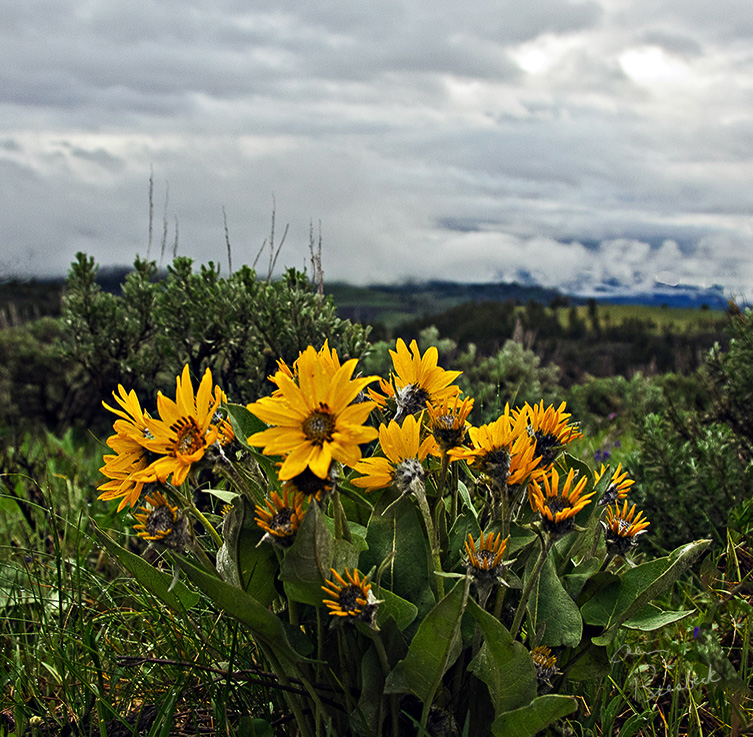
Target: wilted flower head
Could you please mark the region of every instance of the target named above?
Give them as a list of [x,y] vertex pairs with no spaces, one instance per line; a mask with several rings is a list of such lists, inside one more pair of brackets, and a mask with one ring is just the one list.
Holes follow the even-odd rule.
[[484,580],[497,580],[501,571],[502,566],[501,562],[509,539],[501,540],[501,534],[490,532],[485,536],[482,531],[478,543],[474,541],[472,535],[468,534],[468,539],[465,543],[465,549],[468,556],[467,563],[467,571],[476,578]]
[[134,527],[139,537],[151,542],[155,542],[175,550],[182,551],[190,545],[192,538],[189,520],[178,507],[170,504],[162,493],[158,491],[154,491],[145,498],[145,505],[132,515],[139,521]]
[[541,692],[545,692],[552,687],[551,679],[562,672],[557,667],[557,658],[548,647],[540,646],[535,648],[530,652],[535,666],[538,684]]

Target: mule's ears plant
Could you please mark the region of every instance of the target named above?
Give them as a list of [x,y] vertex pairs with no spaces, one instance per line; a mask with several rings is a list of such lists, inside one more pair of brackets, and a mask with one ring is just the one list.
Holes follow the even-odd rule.
[[[109,445],[118,454],[105,461],[102,496],[134,508],[139,535],[164,552],[201,592],[249,629],[301,735],[451,735],[455,734],[534,735],[578,707],[568,692],[572,681],[603,677],[609,670],[609,646],[620,628],[652,630],[687,616],[691,611],[664,611],[654,603],[709,545],[705,540],[687,544],[659,560],[631,559],[650,522],[628,501],[631,481],[621,467],[594,471],[565,451],[582,435],[563,405],[509,407],[493,422],[474,428],[468,421],[473,404],[455,385],[458,373],[438,367],[436,352],[400,342],[392,353],[394,371],[389,377],[359,376],[355,360],[342,361],[329,345],[305,348],[294,362],[278,361],[271,394],[245,405],[228,403],[208,372],[195,390],[187,367],[177,380],[176,399],[158,398],[158,419],[121,387],[109,407],[117,416]],[[103,537],[133,575],[173,607],[186,605],[186,595],[169,573],[146,572],[142,561]],[[214,514],[194,499],[204,491],[225,514]]]

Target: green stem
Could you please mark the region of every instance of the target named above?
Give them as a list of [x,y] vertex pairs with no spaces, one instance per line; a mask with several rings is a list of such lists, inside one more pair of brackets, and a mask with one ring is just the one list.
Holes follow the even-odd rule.
[[346,514],[341,502],[339,491],[335,488],[332,495],[333,511],[335,530],[335,539],[344,539],[349,542],[353,542],[349,527]]
[[502,525],[502,539],[506,539],[509,537],[510,525],[510,516],[511,508],[509,496],[509,488],[507,483],[505,480],[499,487],[501,505],[500,506],[499,516],[501,517]]
[[427,501],[423,484],[419,479],[412,483],[412,492],[418,503],[426,528],[430,544],[437,588],[438,600],[444,598],[444,582],[441,576],[442,568],[438,535],[432,520],[432,515]]
[[530,576],[524,587],[511,629],[512,638],[515,639],[517,635],[525,613],[528,599],[533,588],[538,579],[554,540],[551,536],[547,536],[546,541],[542,539],[540,553]]
[[[391,671],[386,651],[379,632],[375,630],[371,630],[371,638],[374,643],[379,659],[385,681]],[[390,702],[390,713],[392,728],[391,735],[397,735],[399,726],[398,723],[398,703],[396,694],[391,694],[389,698]],[[382,725],[383,719],[380,718],[378,724],[378,737],[382,735]]]
[[222,538],[217,531],[200,510],[191,502],[189,506],[190,511],[195,515],[202,525],[212,538],[219,549],[224,543]]
[[193,540],[189,548],[192,553],[207,570],[216,574],[217,569],[201,546],[196,540]]
[[500,620],[501,616],[502,608],[507,589],[505,586],[498,584],[493,613],[496,619]]
[[[297,726],[302,737],[311,737],[311,731],[310,724],[305,718],[302,706],[301,701],[298,695],[285,690],[283,693],[295,717]],[[267,646],[259,641],[258,645],[264,656],[270,664],[272,669],[278,677],[282,685],[289,687],[290,683],[286,673],[280,661],[275,654],[273,648]],[[306,679],[303,679],[303,685],[308,686]]]

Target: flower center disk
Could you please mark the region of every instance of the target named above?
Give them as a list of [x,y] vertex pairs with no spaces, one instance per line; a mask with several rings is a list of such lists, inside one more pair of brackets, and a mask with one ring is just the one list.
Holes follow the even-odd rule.
[[172,425],[170,429],[177,433],[176,452],[187,455],[195,452],[204,446],[204,442],[201,431],[196,422],[192,417],[183,418]]
[[313,443],[321,445],[332,440],[332,435],[336,427],[335,421],[326,405],[321,405],[320,409],[313,412],[305,419],[302,425],[302,430],[307,439]]

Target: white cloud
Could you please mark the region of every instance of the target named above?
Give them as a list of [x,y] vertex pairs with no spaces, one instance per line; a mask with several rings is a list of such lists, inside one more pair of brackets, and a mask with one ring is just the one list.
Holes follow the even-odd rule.
[[322,221],[326,276],[363,282],[422,277],[474,280],[530,275],[548,285],[572,288],[617,281],[636,288],[652,284],[657,275],[684,282],[729,284],[731,289],[751,291],[750,196],[753,167],[753,113],[748,102],[753,83],[753,14],[738,0],[672,2],[640,0],[533,0],[528,3],[484,0],[465,6],[446,0],[429,5],[391,1],[375,5],[334,2],[266,4],[236,0],[93,3],[83,0],[0,2],[0,192],[8,214],[0,222],[0,272],[63,272],[79,247],[106,263],[127,262],[146,247],[148,178],[155,171],[157,219],[162,217],[165,181],[169,182],[168,222],[179,222],[181,252],[203,260],[224,258],[223,206],[239,260],[251,260],[268,232],[272,195],[276,195],[278,223],[291,222],[281,260],[298,267],[305,263],[310,222]]

